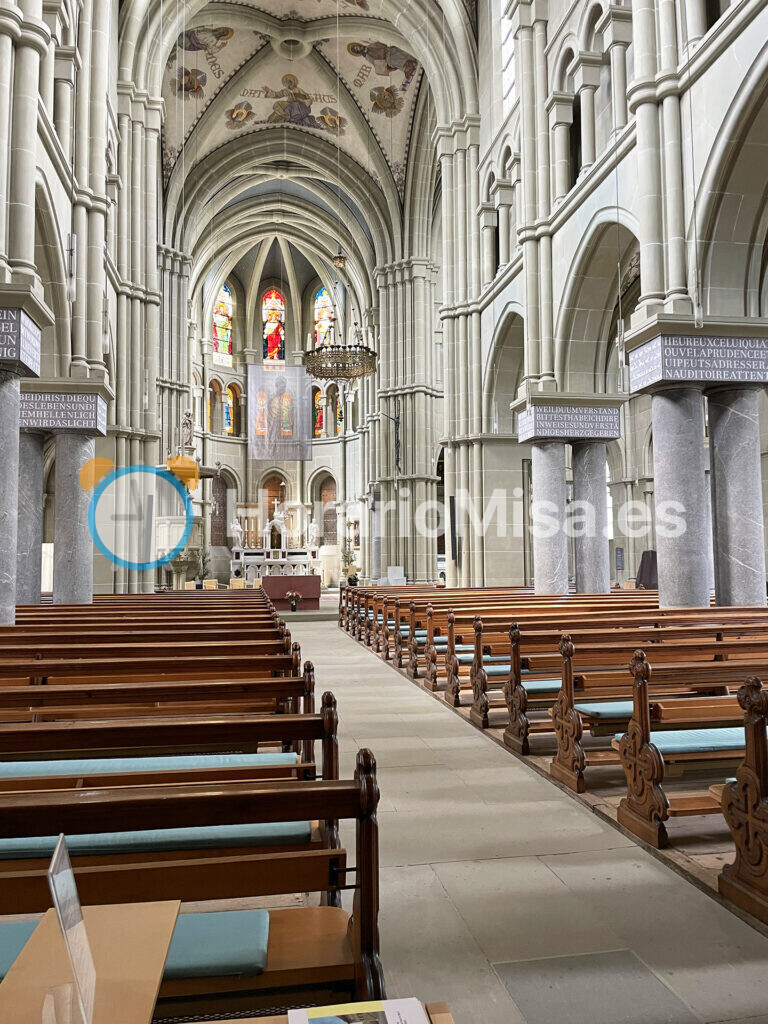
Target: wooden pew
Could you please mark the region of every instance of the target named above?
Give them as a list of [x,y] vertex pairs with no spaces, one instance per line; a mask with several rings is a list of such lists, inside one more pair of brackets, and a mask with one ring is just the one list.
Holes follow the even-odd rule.
[[117,657],[23,659],[0,659],[0,685],[42,685],[52,680],[73,682],[112,681],[126,680],[139,681],[188,681],[212,679],[274,678],[281,675],[296,676],[300,675],[301,660],[299,644],[293,644],[292,652],[258,656],[247,653],[228,653],[208,654],[205,648],[142,657],[129,654],[123,657]]
[[[646,661],[644,651],[637,651],[631,663],[628,678],[625,665],[616,669],[599,666],[600,646],[580,649],[581,660],[576,671],[574,664],[575,646],[566,634],[560,644],[563,668],[562,687],[551,710],[552,720],[557,742],[557,750],[550,765],[550,774],[577,792],[585,790],[584,770],[588,767],[610,766],[621,763],[615,747],[586,750],[582,744],[585,726],[596,736],[612,736],[624,729],[632,714],[637,675],[643,673]],[[725,644],[701,642],[693,652],[689,645],[659,644],[654,649],[654,658],[657,664],[652,690],[654,697],[701,696],[726,696],[741,683],[746,673],[753,672],[768,661],[768,647],[762,645],[752,659],[746,657],[722,661]]]
[[[378,828],[376,814],[379,797],[373,754],[359,751],[354,782],[277,782],[92,790],[85,797],[76,791],[0,794],[0,837],[87,833],[106,827],[159,828],[172,819],[177,826],[202,828],[245,823],[295,821],[317,816],[356,821],[355,884],[352,916],[333,906],[271,911],[267,963],[263,975],[167,980],[161,987],[159,1009],[181,1016],[191,1001],[204,997],[215,1013],[225,1000],[248,992],[260,1007],[286,999],[286,990],[300,990],[302,1001],[326,1003],[330,994],[343,993],[354,999],[377,999],[386,996],[378,942]],[[182,900],[243,898],[288,892],[338,890],[347,883],[346,851],[307,851],[286,854],[242,853],[224,861],[201,854],[196,860],[100,865],[75,863],[75,871],[82,902],[92,904],[168,899]],[[49,900],[44,870],[21,870],[0,863],[0,900],[3,912],[30,913],[47,908]],[[197,1013],[206,1012],[199,1002]]]
[[[670,843],[665,823],[672,817],[721,813],[721,802],[712,793],[709,787],[677,797],[666,793],[663,786],[665,766],[670,764],[701,769],[702,765],[719,774],[721,783],[735,760],[743,759],[745,738],[741,726],[735,727],[741,718],[738,700],[728,696],[703,702],[681,698],[670,706],[671,716],[665,713],[665,704],[651,703],[648,691],[653,669],[639,650],[630,666],[634,679],[634,710],[626,732],[613,740],[613,747],[619,753],[627,784],[627,793],[618,807],[618,822],[654,847],[665,847]],[[667,731],[656,728],[657,724],[673,727]]]
[[717,881],[721,896],[768,925],[768,739],[766,728],[768,717],[768,693],[759,677],[749,677],[739,691],[738,701],[743,713],[745,759],[736,772],[735,780],[726,783],[720,791],[720,806],[735,845],[735,860],[723,868]]

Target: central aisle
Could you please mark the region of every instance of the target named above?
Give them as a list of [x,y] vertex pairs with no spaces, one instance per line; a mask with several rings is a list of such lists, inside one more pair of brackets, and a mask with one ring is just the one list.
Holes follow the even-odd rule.
[[390,997],[409,996],[449,1002],[457,1024],[688,1024],[694,1022],[768,1023],[766,980],[768,940],[581,806],[328,622],[290,623],[303,655],[316,665],[318,696],[330,688],[339,699],[342,776],[352,775],[357,748],[368,745],[377,757],[380,784],[381,954]]

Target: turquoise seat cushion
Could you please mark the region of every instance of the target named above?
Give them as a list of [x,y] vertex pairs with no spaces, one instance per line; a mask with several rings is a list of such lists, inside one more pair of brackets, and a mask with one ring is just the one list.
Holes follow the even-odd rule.
[[[75,856],[151,852],[163,850],[213,849],[223,847],[246,847],[305,844],[311,839],[311,823],[302,822],[267,823],[177,828],[76,835],[67,836],[70,855]],[[10,838],[0,839],[0,860],[51,857],[59,837],[50,837]]]
[[267,960],[269,928],[269,913],[265,910],[238,911],[184,914],[179,916],[172,938],[163,974],[166,979],[195,978],[226,976],[255,975],[263,973]]
[[37,761],[0,761],[0,778],[21,778],[51,776],[69,776],[224,768],[290,766],[298,763],[298,757],[295,753],[275,754],[209,754],[169,756],[108,758]]
[[16,960],[37,926],[39,922],[35,921],[17,921],[0,923],[0,980],[5,977]]
[[[483,665],[499,664],[504,663],[509,665],[509,655],[483,655]],[[465,665],[474,663],[474,654],[459,654],[458,658],[459,664]],[[470,648],[474,652],[474,646]]]
[[525,681],[524,688],[528,694],[547,694],[560,691],[563,681],[559,678],[535,679],[529,679]]
[[575,704],[574,707],[580,714],[589,716],[596,719],[627,719],[632,717],[633,709],[633,703],[630,701],[617,701],[615,702],[599,702],[591,704]]
[[509,676],[512,667],[508,664],[484,664],[484,670],[488,678],[496,678]]
[[[676,730],[652,732],[651,740],[663,755],[706,753],[729,751],[737,752],[744,750],[745,740],[744,728],[733,727],[733,728]],[[621,733],[614,738],[621,740]]]

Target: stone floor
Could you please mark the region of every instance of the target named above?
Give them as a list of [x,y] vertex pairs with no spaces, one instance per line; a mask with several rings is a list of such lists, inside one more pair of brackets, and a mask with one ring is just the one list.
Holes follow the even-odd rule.
[[381,794],[381,946],[389,995],[448,1001],[458,1024],[681,1024],[728,1021],[737,1024],[768,1024],[768,940],[616,830],[339,631],[323,623],[296,623],[293,628],[304,655],[316,664],[318,690],[332,689],[339,701],[342,773],[351,774],[357,747],[369,746],[377,756]]

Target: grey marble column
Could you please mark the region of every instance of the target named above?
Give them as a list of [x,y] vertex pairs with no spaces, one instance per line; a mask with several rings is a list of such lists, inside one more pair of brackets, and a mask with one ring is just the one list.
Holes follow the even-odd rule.
[[565,529],[567,494],[565,468],[565,443],[557,441],[532,444],[532,492],[533,500],[532,515],[534,578],[536,594],[567,594],[569,585],[568,558],[569,541]]
[[379,506],[379,499],[377,498],[371,506],[370,511],[369,519],[371,538],[371,577],[373,582],[376,583],[382,578],[382,547],[381,524],[381,512]]
[[736,387],[716,391],[708,396],[711,469],[712,519],[717,603],[723,605],[764,605],[766,601],[766,571],[762,498],[760,435],[758,408],[759,394],[757,390]]
[[608,593],[610,589],[610,556],[607,532],[608,519],[606,467],[606,446],[604,442],[583,442],[572,444],[572,457],[574,500],[576,504],[583,503],[588,511],[584,536],[575,536],[575,567],[576,587],[577,593]]
[[702,395],[698,388],[685,387],[654,394],[652,398],[654,488],[660,607],[688,606],[693,607],[708,606],[710,599],[708,542],[709,538],[706,481]]
[[0,369],[0,625],[12,625],[15,621],[17,553],[17,526],[19,454],[20,390],[19,376]]
[[90,493],[83,490],[80,481],[80,472],[85,463],[94,457],[95,445],[93,438],[77,434],[58,434],[56,438],[55,459],[54,599],[55,604],[88,604],[93,602],[93,544],[88,525],[88,512]]
[[18,541],[17,546],[17,585],[16,598],[17,604],[39,604],[41,596],[43,516],[44,434],[22,432],[19,441]]

